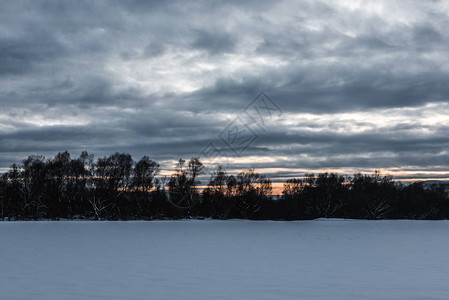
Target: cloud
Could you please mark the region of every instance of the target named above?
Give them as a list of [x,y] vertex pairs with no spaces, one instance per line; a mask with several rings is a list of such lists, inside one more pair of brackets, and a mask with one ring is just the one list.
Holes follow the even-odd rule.
[[197,36],[192,44],[192,48],[197,49],[204,50],[208,52],[213,55],[216,54],[220,54],[232,52],[234,49],[236,41],[234,41],[235,37],[230,34],[218,31],[219,32],[211,32],[203,30],[197,31]]
[[425,176],[436,177],[431,171],[447,169],[449,71],[447,67],[449,8],[441,1],[425,2],[368,1],[361,5],[352,1],[261,1],[225,1],[194,3],[179,1],[84,1],[57,3],[50,1],[16,1],[0,3],[0,168],[4,168],[32,153],[52,155],[65,149],[77,152],[86,149],[100,156],[119,151],[126,151],[136,156],[148,155],[169,165],[177,158],[197,155],[209,141],[217,141],[219,133],[236,117],[244,114],[243,110],[262,89],[284,109],[282,118],[272,121],[265,131],[256,128],[259,137],[240,158],[232,154],[234,162],[230,167],[235,169],[253,167],[267,170],[272,177],[298,175],[306,169],[353,171],[375,169],[414,170],[401,177]]

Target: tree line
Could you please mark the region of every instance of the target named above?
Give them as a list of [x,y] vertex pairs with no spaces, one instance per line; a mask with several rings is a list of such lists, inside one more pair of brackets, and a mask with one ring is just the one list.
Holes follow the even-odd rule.
[[272,181],[252,168],[233,175],[220,166],[212,174],[209,181],[203,186],[199,178],[204,172],[204,167],[199,158],[178,161],[172,176],[161,176],[159,164],[146,156],[137,161],[133,160],[130,154],[117,153],[94,160],[94,156],[85,151],[77,158],[73,158],[66,150],[49,159],[42,156],[30,156],[18,164],[14,164],[0,177],[0,219],[5,220],[76,219],[114,220],[195,218],[273,220],[298,220],[320,218],[386,219],[449,219],[449,186],[444,183],[430,185],[420,182],[405,184],[394,181],[392,177],[376,172],[370,175],[359,174],[349,177],[331,173],[307,174],[302,178],[293,178],[285,181],[281,198],[272,198]]

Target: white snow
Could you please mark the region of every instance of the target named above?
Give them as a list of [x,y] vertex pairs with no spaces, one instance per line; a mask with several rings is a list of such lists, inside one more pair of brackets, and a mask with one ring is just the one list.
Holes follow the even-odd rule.
[[73,221],[49,222],[0,222],[0,299],[381,299],[449,299],[449,221],[379,221],[325,220],[286,222],[254,221],[204,221],[103,222]]

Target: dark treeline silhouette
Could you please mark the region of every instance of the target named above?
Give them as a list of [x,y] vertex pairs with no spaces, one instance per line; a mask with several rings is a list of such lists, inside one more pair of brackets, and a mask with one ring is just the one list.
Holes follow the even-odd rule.
[[136,163],[129,154],[116,153],[108,157],[98,158],[95,162],[93,155],[84,152],[77,158],[73,159],[67,151],[57,154],[54,158],[46,159],[42,156],[30,156],[19,165],[13,164],[0,180],[0,216],[1,220],[74,219],[107,219],[111,220],[150,219],[206,218],[225,219],[235,218],[248,219],[295,220],[321,218],[388,219],[449,219],[448,184],[430,184],[419,182],[406,185],[393,181],[392,176],[384,176],[377,172],[371,175],[355,174],[352,178],[330,173],[308,174],[303,178],[290,179],[285,183],[282,197],[275,199],[271,197],[272,183],[270,179],[252,169],[231,176],[221,166],[214,172],[206,186],[201,186],[200,177],[204,172],[204,167],[199,158],[193,158],[187,161],[180,159],[172,176],[160,176],[160,165],[145,156]]

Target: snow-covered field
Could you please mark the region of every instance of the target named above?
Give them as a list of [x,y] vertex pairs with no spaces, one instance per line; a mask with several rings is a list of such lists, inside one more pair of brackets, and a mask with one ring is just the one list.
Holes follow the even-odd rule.
[[449,221],[366,221],[324,220],[291,222],[213,221],[106,222],[69,221],[65,222],[0,222],[0,299],[449,299]]

